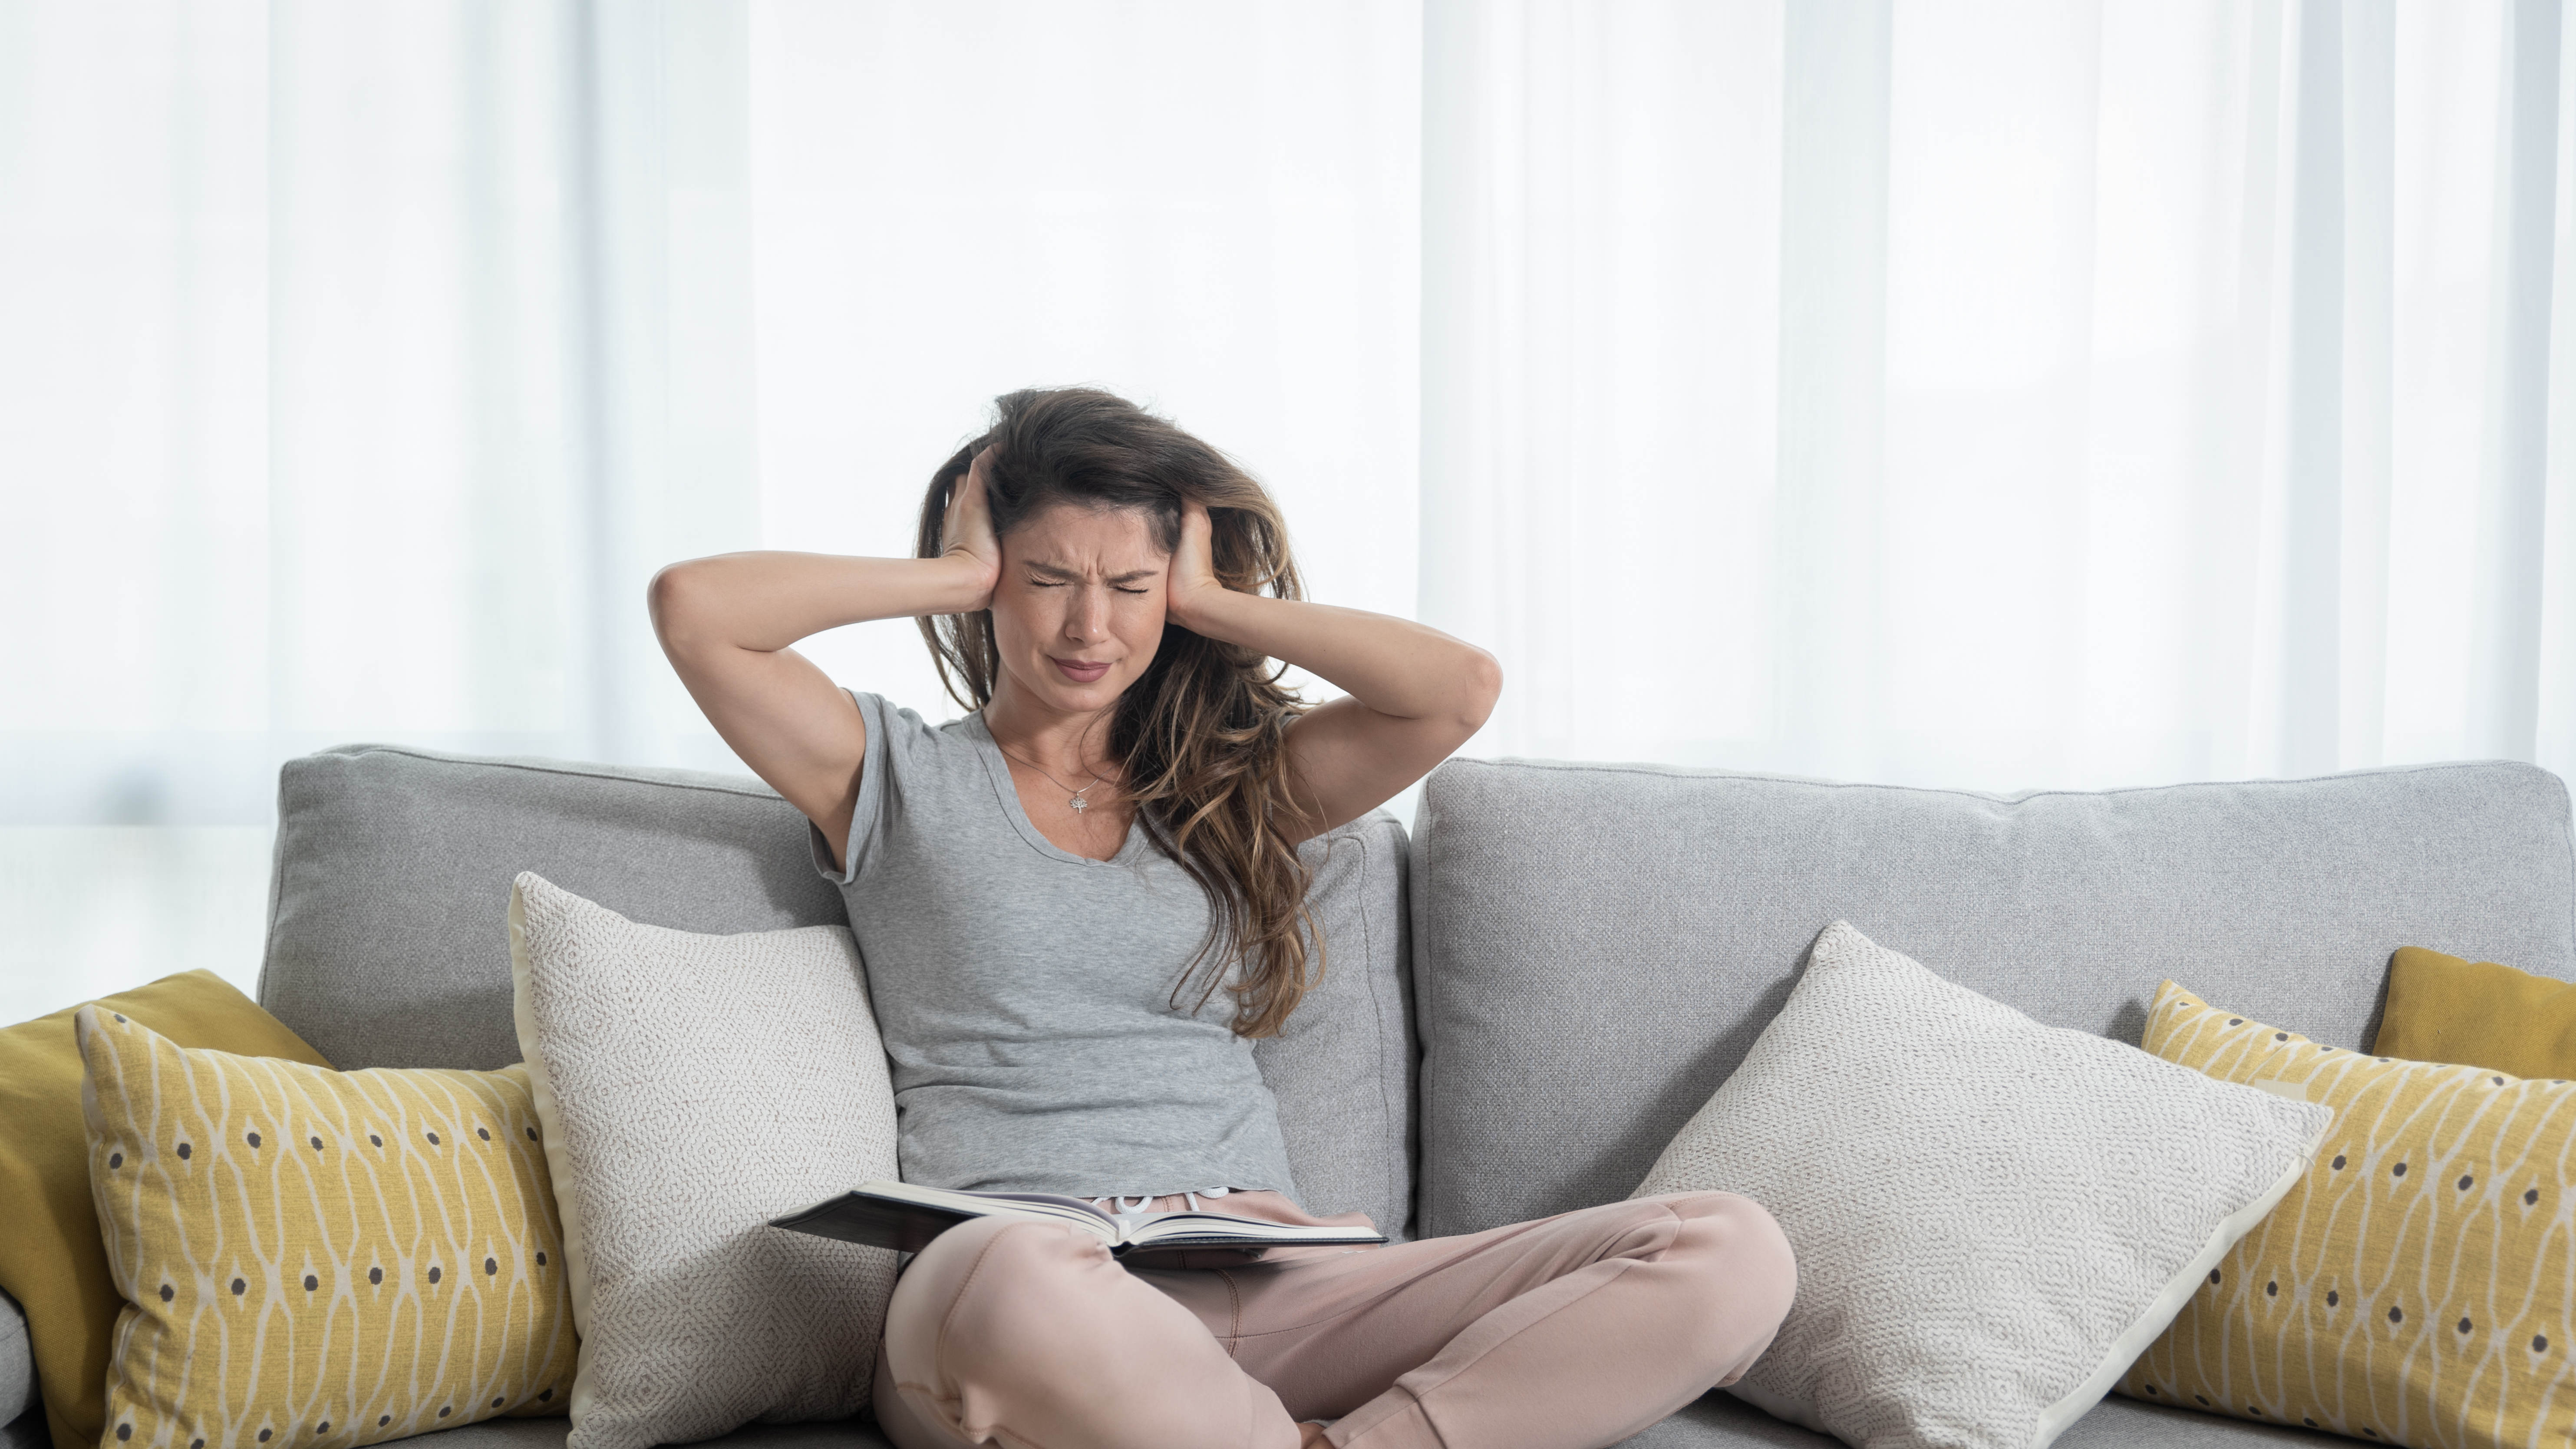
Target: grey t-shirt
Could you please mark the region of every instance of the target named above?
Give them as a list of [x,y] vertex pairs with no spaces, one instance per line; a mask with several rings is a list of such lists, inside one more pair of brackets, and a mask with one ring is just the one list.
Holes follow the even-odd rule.
[[868,735],[844,871],[833,873],[821,832],[813,832],[815,865],[842,887],[890,1063],[898,1113],[900,1167],[905,1181],[951,1189],[1041,1191],[1085,1196],[1167,1194],[1218,1188],[1294,1191],[1275,1105],[1246,1042],[1227,1027],[1232,1001],[1222,989],[1193,1013],[1203,977],[1173,1005],[1173,988],[1204,939],[1210,912],[1201,889],[1135,827],[1110,861],[1093,861],[1049,843],[1024,813],[1005,761],[978,713],[935,728],[873,694],[853,693]]

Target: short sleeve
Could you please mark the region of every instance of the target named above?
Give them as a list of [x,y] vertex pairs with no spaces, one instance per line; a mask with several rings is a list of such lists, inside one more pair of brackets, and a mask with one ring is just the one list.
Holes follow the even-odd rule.
[[890,713],[880,695],[845,690],[862,716],[866,738],[862,758],[860,786],[854,807],[842,869],[836,871],[831,864],[832,852],[821,830],[809,822],[809,845],[812,862],[819,873],[837,884],[848,884],[856,878],[879,834],[888,788],[887,775],[893,755]]

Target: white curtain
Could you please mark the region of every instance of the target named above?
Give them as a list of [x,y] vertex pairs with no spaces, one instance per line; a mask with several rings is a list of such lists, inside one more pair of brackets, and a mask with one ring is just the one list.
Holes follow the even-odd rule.
[[[907,554],[922,488],[1003,390],[1096,381],[1158,406],[1247,460],[1283,494],[1319,593],[1363,608],[1414,611],[1419,13],[1381,3],[1113,7],[671,3],[0,3],[0,614],[0,825],[264,823],[280,759],[330,743],[390,739],[458,749],[737,768],[659,658],[641,600],[657,564],[737,547]],[[942,717],[951,712],[916,633],[882,623],[810,647],[837,676]]]
[[1630,757],[2000,789],[2288,774],[2442,757],[2503,756],[2576,767],[2576,358],[2570,358],[2570,116],[2556,3],[2127,3],[1435,4],[1426,23],[1423,618],[1499,648],[1512,678],[1490,747],[1533,755]]
[[[2555,1],[1358,0],[1261,4],[452,3],[0,0],[0,825],[264,825],[279,759],[350,739],[731,767],[654,650],[640,592],[657,563],[742,546],[901,553],[926,475],[1007,388],[1092,380],[1159,406],[1248,462],[1281,493],[1320,598],[1424,618],[1498,652],[1506,701],[1471,753],[1648,759],[1981,788],[2096,786],[2499,754],[2576,768],[2576,148],[2566,33]],[[813,646],[843,680],[946,714],[917,638],[882,623]]]

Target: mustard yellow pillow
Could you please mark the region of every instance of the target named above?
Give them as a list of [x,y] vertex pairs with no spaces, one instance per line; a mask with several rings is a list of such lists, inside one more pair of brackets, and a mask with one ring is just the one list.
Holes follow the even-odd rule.
[[2527,1078],[2576,1079],[2576,984],[2530,974],[2498,963],[2476,962],[2417,947],[2400,948],[2392,961],[2385,1012],[2372,1048],[2375,1054],[2394,1058],[2472,1065]]
[[[91,1195],[81,1105],[83,1073],[73,1025],[74,1007],[0,1030],[0,1225],[0,1287],[19,1302],[28,1319],[39,1386],[54,1449],[96,1449],[101,1439],[111,1334],[121,1303],[103,1252]],[[112,1011],[129,1015],[183,1045],[328,1066],[320,1054],[229,983],[207,971],[192,971],[101,999]]]
[[525,1070],[334,1070],[178,1046],[120,1012],[92,1004],[74,1017],[86,1073],[83,1104],[91,1185],[111,1272],[127,1303],[117,1322],[107,1389],[107,1449],[320,1449],[367,1444],[497,1416],[561,1413],[567,1405],[576,1357],[561,1239]]
[[2567,1442],[2576,1431],[2576,1388],[2568,1355],[2576,1343],[2576,1086],[2527,1080],[2482,1068],[2364,1056],[2214,1008],[2166,980],[2150,1013],[2142,1044],[2151,1053],[2216,1077],[2331,1106],[2337,1117],[2303,1180],[2227,1256],[2116,1387],[2132,1397],[2247,1418],[2320,1428],[2383,1443],[2465,1449]]

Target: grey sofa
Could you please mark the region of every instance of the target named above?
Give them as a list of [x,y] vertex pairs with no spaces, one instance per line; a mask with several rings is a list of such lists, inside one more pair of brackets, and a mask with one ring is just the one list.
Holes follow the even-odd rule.
[[[1626,1196],[1670,1136],[1729,1073],[1785,998],[1809,941],[1835,918],[2041,1020],[2134,1042],[2159,979],[2335,1045],[2365,1046],[2375,1028],[2390,951],[2410,943],[2576,980],[2576,860],[2566,788],[2549,772],[2513,763],[2447,764],[2286,781],[2010,797],[1648,767],[1453,760],[1430,778],[1413,840],[1382,812],[1312,845],[1329,976],[1286,1033],[1258,1050],[1284,1116],[1301,1196],[1317,1210],[1364,1209],[1399,1236],[1453,1234]],[[749,779],[357,746],[292,761],[285,770],[262,1002],[339,1065],[500,1065],[516,1057],[501,910],[514,872],[531,869],[637,919],[706,932],[842,921],[841,900],[806,864],[805,830],[791,808]],[[2057,1442],[2079,1448],[2320,1443],[2316,1435],[2109,1398]],[[1832,1443],[1715,1393],[1628,1442],[1660,1449]],[[768,1449],[854,1449],[884,1442],[861,1421],[745,1428],[725,1442]],[[440,1449],[549,1449],[565,1429],[554,1419],[491,1421],[438,1435]],[[23,1336],[0,1310],[0,1410],[24,1366]],[[42,1449],[40,1410],[9,1424],[5,1449]]]

